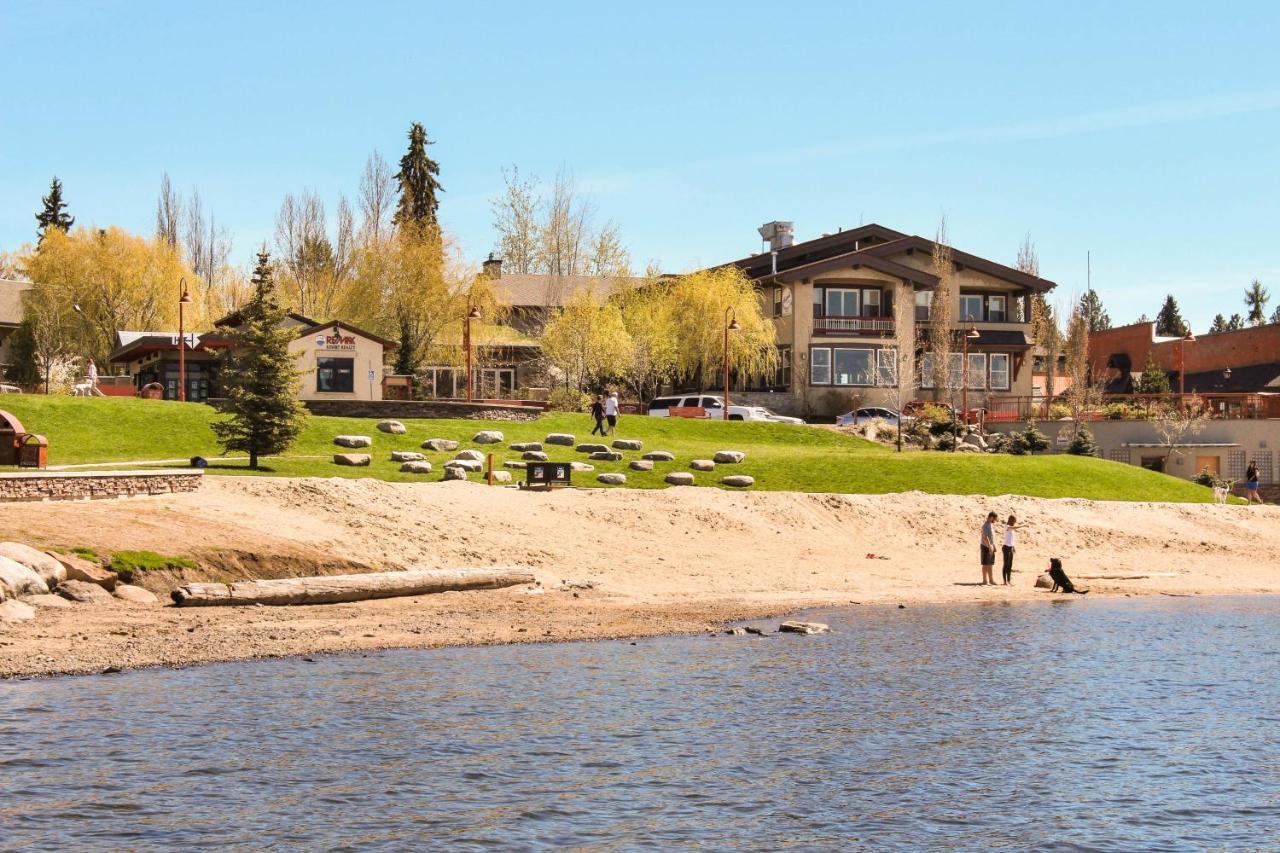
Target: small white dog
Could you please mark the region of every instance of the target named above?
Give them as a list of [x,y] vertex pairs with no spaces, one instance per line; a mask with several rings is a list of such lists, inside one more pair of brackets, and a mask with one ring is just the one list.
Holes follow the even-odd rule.
[[1213,492],[1214,502],[1217,504],[1226,504],[1234,486],[1234,481],[1226,481],[1223,485],[1214,487]]

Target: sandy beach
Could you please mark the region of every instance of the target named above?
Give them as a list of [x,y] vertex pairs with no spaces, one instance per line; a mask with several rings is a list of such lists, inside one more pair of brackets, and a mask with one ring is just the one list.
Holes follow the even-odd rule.
[[[0,677],[27,676],[386,648],[596,639],[719,630],[729,621],[783,614],[810,606],[1033,601],[1051,597],[1032,583],[1051,555],[1064,558],[1068,573],[1095,596],[1246,594],[1280,592],[1280,508],[941,496],[912,493],[879,496],[734,493],[708,489],[525,492],[470,483],[394,484],[371,480],[210,477],[196,494],[96,502],[6,505],[0,537],[46,548],[142,549],[196,559],[199,571],[144,573],[137,582],[164,597],[181,582],[391,570],[412,567],[526,566],[536,574],[538,586],[336,605],[280,608],[186,608],[110,604],[41,608],[35,621],[0,626]],[[1023,520],[1013,587],[979,587],[977,529],[987,509]]]

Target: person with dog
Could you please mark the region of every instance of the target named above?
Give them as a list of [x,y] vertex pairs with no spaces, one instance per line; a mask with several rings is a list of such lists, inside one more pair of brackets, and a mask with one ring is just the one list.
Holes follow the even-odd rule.
[[1017,521],[1015,516],[1011,514],[1008,518],[1005,527],[1002,548],[1002,556],[1003,560],[1002,567],[1003,585],[1012,585],[1011,578],[1016,542],[1016,531]]
[[996,512],[989,512],[981,529],[980,555],[982,578],[981,585],[995,585],[993,574],[995,558],[994,525],[998,518]]
[[1248,466],[1246,474],[1246,495],[1248,503],[1253,504],[1255,501],[1260,504],[1265,503],[1259,494],[1260,470],[1256,460],[1251,460]]
[[600,434],[603,438],[606,434],[604,423],[605,415],[605,404],[604,406],[602,395],[597,395],[590,407],[590,413],[595,423],[590,435]]
[[1052,593],[1060,591],[1069,594],[1087,594],[1088,590],[1077,589],[1065,572],[1060,558],[1055,557],[1050,559],[1048,574],[1053,583]]

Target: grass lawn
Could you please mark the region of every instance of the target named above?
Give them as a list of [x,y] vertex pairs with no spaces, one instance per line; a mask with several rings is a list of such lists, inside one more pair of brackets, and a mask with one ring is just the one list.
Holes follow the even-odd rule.
[[[664,488],[663,475],[672,470],[689,471],[689,459],[711,458],[716,450],[733,449],[747,453],[745,463],[719,466],[715,472],[692,472],[698,485],[717,486],[720,477],[733,472],[756,477],[756,489],[812,492],[883,493],[913,490],[943,494],[1019,494],[1041,497],[1075,497],[1106,500],[1207,502],[1212,491],[1194,483],[1125,464],[1066,455],[1023,456],[902,452],[822,428],[746,422],[729,423],[634,416],[622,418],[618,437],[644,440],[644,452],[625,452],[624,462],[592,462],[597,472],[625,472],[630,487]],[[218,456],[220,452],[208,426],[217,414],[204,404],[117,398],[83,398],[12,395],[0,398],[0,407],[17,416],[28,430],[48,436],[50,465]],[[371,419],[312,417],[288,457],[264,459],[262,475],[368,477],[398,481],[438,480],[451,454],[422,451],[437,469],[430,475],[402,474],[388,458],[391,450],[419,450],[425,438],[456,438],[465,449],[478,429],[500,429],[508,442],[541,441],[550,432],[567,432],[588,443],[591,423],[586,415],[548,414],[530,423],[403,419],[409,432],[399,436],[381,434]],[[337,434],[361,434],[373,437],[372,466],[357,469],[332,464],[332,453],[343,451],[331,442]],[[626,464],[649,450],[670,450],[677,458],[673,463],[655,463],[653,472],[631,472]],[[212,462],[208,474],[249,474],[245,462]],[[521,456],[500,444],[479,448],[495,452],[495,466]],[[552,460],[586,459],[569,448],[544,447]],[[575,483],[596,486],[595,474],[576,473]]]

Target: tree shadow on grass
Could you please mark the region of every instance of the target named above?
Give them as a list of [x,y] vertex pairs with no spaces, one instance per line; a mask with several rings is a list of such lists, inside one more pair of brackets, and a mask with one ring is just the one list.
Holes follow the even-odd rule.
[[274,473],[275,469],[265,465],[259,465],[257,469],[251,468],[246,464],[218,463],[211,463],[206,466],[204,470],[236,471],[241,472],[268,473]]

